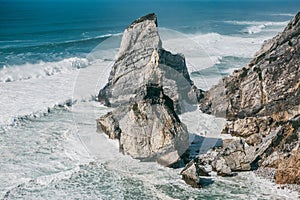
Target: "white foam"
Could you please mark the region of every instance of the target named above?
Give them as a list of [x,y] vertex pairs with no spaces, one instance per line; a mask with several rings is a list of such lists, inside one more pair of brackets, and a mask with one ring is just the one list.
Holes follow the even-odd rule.
[[[208,68],[212,67],[217,64],[219,64],[222,58],[228,56],[247,58],[251,58],[261,46],[264,41],[271,37],[268,35],[264,35],[252,37],[244,37],[240,35],[231,36],[225,35],[221,35],[217,33],[199,34],[183,34],[169,29],[161,28],[160,33],[163,43],[163,47],[173,53],[181,53],[185,55],[188,69],[190,73],[195,71],[199,71]],[[197,87],[206,90],[210,88],[213,85],[217,84],[219,79],[221,79],[223,75],[221,73],[216,75],[213,77],[208,77],[204,76],[200,77],[194,77],[193,81]]]
[[5,66],[0,71],[0,82],[10,82],[30,79],[34,78],[35,79],[50,76],[61,73],[65,73],[79,68],[83,68],[88,66],[89,65],[89,61],[85,58],[81,58],[73,57],[74,58],[69,58],[56,62],[47,62],[39,61],[41,62],[35,64],[27,63],[23,65],[19,65]]
[[274,21],[239,21],[233,20],[235,21],[225,21],[225,23],[240,25],[258,25],[265,24],[271,26],[269,25],[280,26],[285,26],[289,21],[276,22]]
[[37,184],[44,185],[48,185],[53,182],[58,181],[64,180],[65,179],[69,179],[72,175],[80,170],[80,167],[78,166],[73,169],[49,175],[41,176],[39,177],[35,180]]
[[185,55],[187,62],[192,65],[194,69],[188,69],[191,71],[204,69],[212,66],[220,62],[221,58],[227,56],[232,56],[248,58],[253,56],[260,47],[264,40],[271,38],[268,36],[250,37],[221,35],[217,33],[197,34],[184,34],[174,31],[166,29],[159,30],[163,41],[163,47],[169,50],[173,53],[181,53]]
[[226,121],[224,118],[217,118],[211,115],[208,115],[204,113],[197,109],[197,110],[191,112],[187,112],[181,115],[180,116],[181,121],[186,124],[188,125],[188,129],[189,133],[200,135],[202,135],[213,138],[221,138],[221,131],[223,126],[225,125]]
[[296,14],[288,13],[276,13],[272,14],[269,15],[273,16],[283,16],[294,17],[295,15]]
[[225,21],[225,23],[233,24],[238,25],[247,25],[249,26],[244,29],[240,31],[245,33],[252,34],[256,34],[262,32],[263,30],[268,31],[270,31],[269,28],[276,27],[273,31],[275,30],[279,32],[281,30],[287,25],[289,21],[276,22],[268,21]]
[[56,105],[64,105],[70,99],[72,102],[90,99],[94,96],[98,94],[98,90],[103,87],[108,78],[108,75],[110,70],[111,62],[103,62],[100,60],[92,62],[89,67],[81,69],[66,71],[63,73],[59,73],[52,76],[48,76],[38,79],[31,79],[5,83],[0,83],[0,93],[1,97],[0,108],[0,125],[8,124],[12,124],[14,120],[19,117],[48,112],[48,108],[52,108]]

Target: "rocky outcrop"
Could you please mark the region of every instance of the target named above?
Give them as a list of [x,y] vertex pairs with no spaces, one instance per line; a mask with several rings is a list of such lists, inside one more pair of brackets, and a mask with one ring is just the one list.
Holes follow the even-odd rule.
[[165,166],[169,166],[177,162],[189,147],[189,141],[187,130],[184,124],[182,124],[176,113],[184,112],[186,104],[195,103],[201,98],[201,91],[196,88],[190,78],[183,55],[175,55],[163,49],[159,36],[157,26],[157,20],[155,14],[149,14],[133,22],[124,32],[118,56],[112,68],[108,82],[104,88],[99,91],[98,100],[108,106],[115,107],[115,110],[99,118],[97,122],[98,129],[103,131],[112,139],[119,139],[120,151],[133,157],[145,161],[156,161]]
[[[149,82],[158,83],[162,85],[165,94],[171,98],[174,102],[176,112],[179,113],[184,112],[184,102],[191,103],[196,103],[201,97],[201,91],[194,86],[187,69],[184,56],[179,54],[174,55],[168,51],[162,49],[162,44],[158,32],[156,14],[149,14],[133,22],[124,32],[119,52],[116,60],[112,68],[108,82],[104,88],[99,91],[98,100],[108,106],[115,107],[128,104],[130,99],[134,98],[137,89]],[[156,77],[153,76],[155,73]]]
[[[218,175],[223,176],[233,176],[235,172],[243,171],[247,171],[251,169],[251,164],[254,158],[253,149],[246,149],[247,145],[245,144],[243,140],[233,140],[228,146],[221,148],[209,150],[206,154],[199,155],[194,159],[182,170],[181,174],[184,175],[187,173],[191,174],[190,167],[194,165],[196,170],[194,171],[196,172],[193,176],[199,177],[197,176],[210,176],[212,171],[216,171]],[[187,178],[183,176],[184,181]],[[193,177],[190,174],[189,177]],[[189,183],[188,181],[185,182]]]
[[299,71],[299,32],[299,13],[295,18],[291,21],[281,34],[266,42],[261,49],[256,54],[253,60],[245,67],[234,72],[231,76],[223,78],[218,85],[214,87],[206,93],[205,98],[200,105],[201,109],[205,112],[217,115],[223,113],[230,120],[242,119],[246,117],[252,117],[271,116],[278,120],[286,120],[291,118],[297,114],[299,110],[299,101],[296,101],[299,97],[300,76]]
[[163,93],[162,86],[150,84],[144,87],[139,89],[139,93],[135,95],[137,100],[132,100],[128,106],[120,107],[102,117],[98,121],[98,127],[102,130],[112,139],[119,139],[120,151],[125,154],[128,154],[135,158],[145,161],[157,161],[163,165],[168,166],[178,161],[188,148],[188,136],[186,127],[181,123],[177,115],[174,111],[173,101]]
[[[300,89],[300,13],[298,13],[281,34],[266,42],[247,66],[234,72],[231,76],[223,78],[220,83],[204,94],[205,97],[200,101],[200,108],[203,112],[225,117],[230,121],[225,126],[222,132],[239,137],[246,143],[244,150],[239,152],[245,151],[246,160],[244,160],[235,155],[236,151],[227,153],[236,158],[234,165],[228,164],[228,160],[224,159],[231,170],[232,168],[245,170],[252,169],[259,167],[272,167],[278,169],[276,176],[277,183],[295,183],[299,184],[298,173],[300,168],[299,159],[299,147]],[[220,154],[224,154],[225,150]]]

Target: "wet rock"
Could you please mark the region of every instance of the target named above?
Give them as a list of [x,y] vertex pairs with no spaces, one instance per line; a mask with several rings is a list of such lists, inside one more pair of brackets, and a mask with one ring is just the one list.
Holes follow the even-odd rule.
[[249,170],[251,169],[250,164],[253,158],[252,155],[248,155],[246,151],[246,147],[244,142],[242,141],[244,140],[237,140],[232,142],[222,151],[222,152],[220,157],[224,158],[225,162],[226,160],[226,165],[233,171],[244,171]]
[[218,175],[223,176],[232,176],[232,172],[230,168],[227,164],[225,159],[223,157],[219,157],[218,159],[213,162],[213,166],[215,171],[216,171]]
[[195,166],[196,164],[197,172],[198,176],[210,176],[210,174],[212,171],[212,163],[214,159],[213,153],[211,150],[211,152],[206,154],[202,154],[195,158],[194,160]]
[[194,162],[191,162],[186,165],[186,166],[181,172],[182,178],[185,182],[193,187],[197,188],[201,187],[200,184],[200,179]]

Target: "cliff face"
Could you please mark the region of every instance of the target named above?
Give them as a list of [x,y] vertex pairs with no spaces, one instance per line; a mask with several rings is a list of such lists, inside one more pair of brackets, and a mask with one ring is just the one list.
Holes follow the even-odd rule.
[[[200,109],[207,113],[225,117],[230,121],[224,128],[223,133],[228,133],[235,136],[241,137],[247,144],[247,148],[251,153],[247,155],[249,162],[253,169],[257,167],[271,167],[278,168],[276,179],[277,183],[299,183],[299,143],[300,131],[299,127],[300,121],[300,19],[300,13],[298,13],[281,34],[266,42],[247,66],[234,72],[231,76],[223,78],[220,83],[205,93],[205,97],[200,104]],[[298,181],[294,180],[297,173]]]
[[188,149],[188,135],[186,127],[179,120],[177,113],[184,112],[186,103],[196,103],[200,99],[201,91],[196,88],[190,78],[186,67],[185,58],[181,55],[175,55],[163,49],[159,36],[157,26],[157,20],[155,14],[149,14],[135,21],[125,30],[121,44],[118,57],[113,66],[111,72],[108,82],[104,88],[99,91],[98,100],[108,106],[116,107],[115,110],[102,117],[98,121],[98,128],[104,131],[110,138],[119,140],[120,147],[120,151],[131,156],[142,160],[153,161],[155,160],[164,165],[168,166],[179,160],[181,155]]
[[217,115],[224,113],[229,120],[242,119],[246,117],[259,116],[268,116],[272,115],[279,120],[286,120],[292,118],[299,110],[299,101],[295,101],[299,98],[299,87],[300,83],[299,76],[299,45],[300,47],[299,38],[300,30],[299,13],[295,18],[291,21],[281,34],[266,42],[256,54],[252,61],[245,67],[234,72],[233,75],[224,78],[218,85],[213,87],[207,94],[205,100],[201,103],[200,107],[204,112],[208,112]]

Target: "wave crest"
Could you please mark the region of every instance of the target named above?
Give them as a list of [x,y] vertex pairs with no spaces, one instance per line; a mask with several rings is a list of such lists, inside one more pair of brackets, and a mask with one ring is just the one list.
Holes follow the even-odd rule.
[[89,65],[89,61],[85,58],[84,58],[72,57],[74,58],[69,58],[56,62],[46,62],[40,61],[39,63],[35,64],[28,63],[23,65],[19,65],[5,66],[0,70],[0,82],[11,82],[30,79],[36,78],[40,78],[70,71],[81,68],[85,68]]
[[265,29],[271,27],[275,27],[280,31],[289,21],[276,22],[268,21],[225,21],[225,23],[236,25],[241,25],[248,26],[242,30],[240,31],[242,32],[250,34],[256,34],[261,32]]

